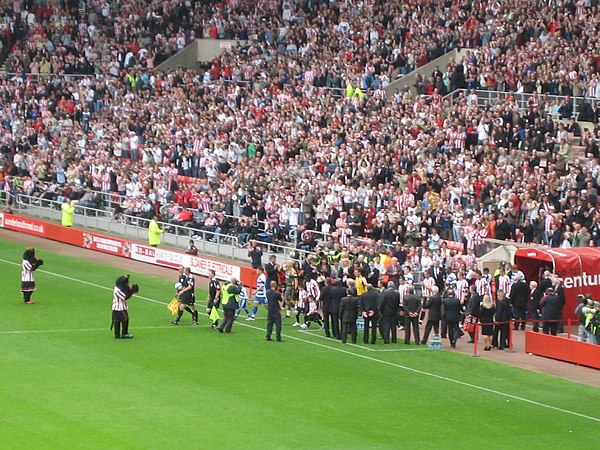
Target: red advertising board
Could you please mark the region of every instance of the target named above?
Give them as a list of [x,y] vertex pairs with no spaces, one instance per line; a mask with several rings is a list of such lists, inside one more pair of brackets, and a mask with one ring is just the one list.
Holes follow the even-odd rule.
[[177,268],[182,265],[191,268],[193,273],[203,276],[208,276],[209,270],[214,270],[218,278],[223,279],[236,278],[246,286],[254,288],[256,284],[256,272],[249,267],[238,265],[202,256],[194,256],[163,248],[156,248],[131,242],[117,237],[97,234],[93,232],[66,227],[53,223],[7,213],[0,213],[0,227],[65,243],[88,249],[165,267]]
[[141,261],[166,267],[177,268],[181,266],[189,267],[193,273],[208,277],[209,270],[214,270],[218,279],[229,279],[234,277],[241,281],[245,286],[255,287],[256,278],[256,274],[254,270],[250,268],[237,265],[200,256],[195,256],[162,248],[157,248],[133,243],[131,246],[131,259]]
[[528,280],[538,280],[541,268],[548,268],[561,278],[561,282],[564,287],[566,303],[563,313],[564,318],[578,319],[574,312],[577,303],[577,294],[592,294],[594,299],[599,298],[600,294],[600,248],[594,247],[578,247],[569,249],[557,248],[521,248],[516,251],[514,261],[523,272]]
[[83,247],[83,234],[81,230],[64,227],[60,225],[29,218],[27,217],[4,213],[4,228],[15,231],[23,232],[41,237],[66,243],[80,247]]
[[89,232],[83,231],[83,247],[89,249],[123,257],[130,258],[131,254],[131,243],[122,239],[113,237],[104,236]]

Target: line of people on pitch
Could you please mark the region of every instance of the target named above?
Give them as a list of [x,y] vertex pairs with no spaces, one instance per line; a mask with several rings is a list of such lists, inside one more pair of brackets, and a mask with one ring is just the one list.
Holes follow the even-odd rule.
[[[357,342],[358,337],[357,326],[357,319],[362,319],[364,327],[363,340],[365,344],[376,344],[379,335],[384,344],[398,343],[398,330],[403,328],[405,333],[404,342],[409,345],[412,338],[415,345],[425,344],[432,329],[439,335],[441,322],[442,336],[449,338],[451,347],[456,347],[457,340],[464,334],[459,326],[462,312],[462,306],[452,290],[448,290],[445,299],[438,295],[439,290],[435,287],[433,299],[423,303],[420,297],[415,294],[414,288],[411,284],[401,302],[400,295],[394,281],[380,282],[378,289],[367,283],[364,288],[365,290],[361,295],[357,295],[357,288],[353,280],[349,280],[347,288],[340,284],[336,280],[326,279],[320,296],[324,317],[324,330],[327,337],[336,338],[346,344],[349,333],[353,344]],[[420,333],[420,327],[425,308],[430,311],[422,340]]]

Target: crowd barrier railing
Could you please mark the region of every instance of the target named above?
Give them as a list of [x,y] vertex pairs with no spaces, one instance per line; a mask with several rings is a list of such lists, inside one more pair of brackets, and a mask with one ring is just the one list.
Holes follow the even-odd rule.
[[478,347],[480,335],[480,328],[484,325],[490,325],[494,326],[494,333],[496,333],[496,325],[507,324],[509,325],[508,346],[508,352],[514,352],[514,336],[515,326],[520,326],[524,323],[529,323],[537,325],[539,331],[532,331],[532,333],[539,333],[544,334],[542,330],[544,323],[552,323],[563,324],[563,328],[566,333],[565,339],[572,340],[572,327],[577,324],[571,319],[545,320],[541,318],[537,319],[528,318],[524,320],[517,320],[513,318],[509,321],[503,321],[499,322],[495,321],[490,323],[482,323],[476,317],[475,322],[475,328],[473,340],[473,349],[472,356],[480,356],[478,352]]

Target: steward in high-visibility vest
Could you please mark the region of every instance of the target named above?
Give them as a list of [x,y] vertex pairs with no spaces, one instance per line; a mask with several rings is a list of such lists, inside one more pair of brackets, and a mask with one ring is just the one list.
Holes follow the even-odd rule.
[[219,332],[230,333],[235,319],[235,311],[239,308],[239,304],[238,300],[242,287],[234,277],[231,280],[224,283],[221,288],[220,302],[223,309],[224,315],[222,323],[218,328]]
[[[238,308],[237,302],[238,303],[237,295],[229,292],[229,288],[234,285],[228,281],[222,285],[221,290],[221,304],[223,308],[234,309]],[[235,306],[232,305],[235,303]]]

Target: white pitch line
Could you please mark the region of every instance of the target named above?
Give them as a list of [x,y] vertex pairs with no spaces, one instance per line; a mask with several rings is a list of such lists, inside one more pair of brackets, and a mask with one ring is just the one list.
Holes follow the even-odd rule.
[[[462,386],[533,405],[542,408],[574,416],[588,420],[600,423],[600,418],[557,407],[522,397],[451,378],[388,361],[349,351],[345,349],[322,344],[318,342],[305,339],[287,334],[281,334],[286,338],[334,351],[384,365],[415,373]],[[113,290],[110,288],[52,272],[44,271],[44,273],[106,290]],[[237,326],[242,326],[257,330],[264,333],[265,329],[241,322]],[[140,296],[136,294],[137,297],[154,303],[166,305],[167,303],[145,297]],[[20,264],[0,258],[0,262],[4,262],[13,265],[20,266]]]
[[[324,345],[318,342],[303,339],[293,336],[282,334],[284,337],[342,353],[385,365],[437,379],[493,394],[499,396],[519,401],[547,409],[575,416],[593,421],[600,422],[600,418],[579,413],[539,402],[518,396],[487,388],[429,372],[424,371],[396,363],[379,359],[366,355],[356,353],[340,348]],[[242,325],[262,331],[265,331],[260,328],[245,324],[240,324]]]

